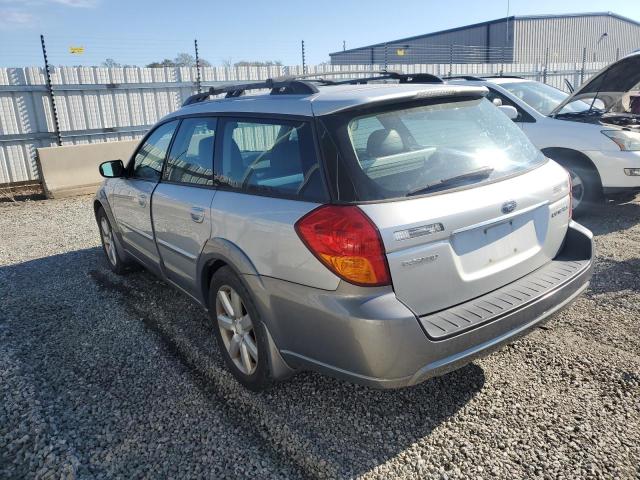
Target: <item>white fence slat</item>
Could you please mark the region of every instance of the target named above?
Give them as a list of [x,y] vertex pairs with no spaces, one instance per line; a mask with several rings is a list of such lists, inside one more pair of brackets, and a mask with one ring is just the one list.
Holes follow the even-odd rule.
[[[155,123],[163,116],[177,109],[188,96],[195,93],[197,73],[195,67],[164,67],[158,68],[136,67],[52,67],[51,75],[59,121],[64,144],[88,143],[140,138],[144,132],[139,130]],[[52,113],[47,92],[44,69],[39,67],[0,68],[0,184],[37,180],[38,176],[35,160],[35,147],[54,145]],[[444,76],[450,72],[455,75],[477,75],[503,74],[519,75],[539,81],[543,79],[544,66],[539,64],[445,64],[416,64],[388,65],[388,69],[412,73],[431,73]],[[260,80],[286,75],[302,75],[302,65],[284,66],[269,66],[205,67],[200,68],[200,77],[204,88],[210,85],[237,81]],[[577,87],[582,77],[583,64],[567,62],[547,65],[547,83],[561,89],[565,89],[565,78]],[[355,70],[382,70],[384,65],[338,65],[322,64],[307,66],[307,73],[340,72]],[[605,63],[589,62],[584,65],[585,80],[604,67]]]

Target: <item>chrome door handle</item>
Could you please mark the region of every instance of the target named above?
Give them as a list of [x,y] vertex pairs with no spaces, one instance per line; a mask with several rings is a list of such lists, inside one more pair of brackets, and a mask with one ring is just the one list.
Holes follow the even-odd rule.
[[137,199],[139,205],[141,206],[145,206],[147,202],[147,195],[143,194],[138,194]]
[[205,211],[203,208],[197,207],[192,207],[190,214],[192,220],[197,223],[202,223],[204,219]]

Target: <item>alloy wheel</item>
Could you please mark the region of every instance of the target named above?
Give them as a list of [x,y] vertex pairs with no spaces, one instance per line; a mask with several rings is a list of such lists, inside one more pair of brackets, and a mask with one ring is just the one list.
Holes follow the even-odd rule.
[[116,249],[113,237],[113,233],[109,224],[108,220],[103,216],[100,222],[100,227],[101,235],[105,251],[110,262],[115,267],[117,263],[117,258]]
[[573,170],[568,170],[571,177],[572,185],[572,206],[574,210],[581,204],[584,199],[585,187],[583,179]]
[[216,295],[216,317],[222,339],[229,356],[239,371],[246,375],[250,375],[256,370],[258,363],[258,351],[253,322],[239,294],[231,286],[223,285],[219,289]]

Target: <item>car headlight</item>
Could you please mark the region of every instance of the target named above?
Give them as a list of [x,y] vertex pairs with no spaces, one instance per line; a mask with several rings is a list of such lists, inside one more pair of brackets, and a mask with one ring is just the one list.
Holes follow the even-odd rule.
[[620,150],[627,151],[640,151],[640,134],[636,132],[629,131],[623,130],[603,130],[602,133],[608,137],[617,144]]

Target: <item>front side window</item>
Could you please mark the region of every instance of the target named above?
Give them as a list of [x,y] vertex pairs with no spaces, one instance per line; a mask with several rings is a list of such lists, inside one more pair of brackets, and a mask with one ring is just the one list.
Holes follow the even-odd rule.
[[220,155],[216,157],[216,178],[219,185],[255,193],[305,199],[311,201],[323,201],[326,197],[323,180],[317,161],[310,123],[305,121],[225,119],[221,131],[223,135],[220,150]]
[[[504,83],[500,86],[536,110],[544,115],[548,115],[562,102],[568,97],[568,94],[551,86],[538,82],[516,82],[512,83]],[[574,111],[578,111],[589,107],[584,102],[580,102]]]
[[[320,138],[332,182],[340,201],[373,201],[414,196],[495,180],[530,169],[544,162],[545,158],[531,143],[521,130],[487,99],[478,98],[402,108],[394,106],[364,114],[345,113],[331,116],[324,122],[335,138],[343,159],[338,162],[326,157],[335,157],[335,152],[328,152]],[[348,177],[353,188],[345,189],[344,177]]]
[[159,181],[164,160],[174,132],[178,123],[177,120],[163,124],[156,128],[147,138],[138,150],[134,158],[132,173],[133,177],[146,180]]
[[489,91],[486,97],[489,100],[496,106],[501,106],[503,105],[515,107],[519,115],[512,121],[519,122],[527,122],[531,123],[536,122],[529,114],[525,112],[515,103],[510,99],[501,93],[489,87]]
[[196,117],[183,120],[177,133],[169,155],[164,173],[163,180],[165,181],[198,185],[213,185],[213,162],[216,119],[208,117]]

